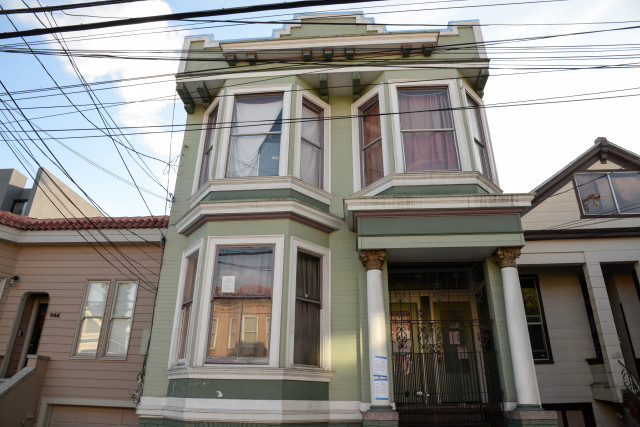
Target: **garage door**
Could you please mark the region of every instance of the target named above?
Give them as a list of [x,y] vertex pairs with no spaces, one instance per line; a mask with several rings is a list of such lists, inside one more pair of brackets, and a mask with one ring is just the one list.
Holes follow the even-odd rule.
[[138,419],[134,409],[126,408],[110,408],[77,406],[65,406],[57,405],[52,407],[52,410],[49,423],[49,427],[85,426],[97,427],[130,426],[138,426]]

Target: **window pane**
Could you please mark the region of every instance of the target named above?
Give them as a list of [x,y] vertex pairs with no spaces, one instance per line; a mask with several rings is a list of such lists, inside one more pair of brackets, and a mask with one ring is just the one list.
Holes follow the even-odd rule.
[[323,124],[321,111],[316,110],[305,104],[303,104],[302,113],[302,121],[301,125],[302,131],[302,138],[307,141],[319,147],[322,147],[322,130]]
[[219,248],[217,262],[215,296],[270,296],[273,282],[273,249],[268,247],[232,247],[232,248]]
[[453,132],[414,132],[403,134],[404,151],[405,159],[405,167],[407,172],[434,170],[452,170],[459,169],[454,137]]
[[79,339],[78,340],[78,347],[76,353],[84,355],[89,354],[96,354],[99,339],[102,322],[102,318],[84,318],[82,322]]
[[255,299],[247,300],[245,299],[243,303],[242,332],[241,340],[239,344],[238,356],[243,357],[266,357],[268,353],[268,348],[266,340],[266,329],[264,326],[271,313],[271,300],[265,299]]
[[534,276],[521,276],[520,279],[524,308],[528,326],[529,337],[534,360],[551,360],[546,333],[546,328],[542,311],[541,300],[536,277]]
[[132,318],[126,319],[112,319],[110,331],[110,336],[107,348],[106,355],[113,356],[126,356],[131,328]]
[[113,317],[132,317],[133,315],[134,304],[136,295],[137,283],[133,282],[126,283],[118,283],[115,301],[115,305],[113,313]]
[[320,259],[317,257],[307,253],[299,252],[298,256],[296,274],[296,297],[308,299],[320,302],[320,281],[319,275]]
[[322,187],[321,183],[322,171],[322,150],[312,145],[302,141],[301,144],[300,173],[300,177],[303,181],[320,188]]
[[400,120],[402,130],[429,129],[453,129],[453,122],[447,89],[440,88],[438,89],[415,89],[398,91],[399,104],[400,110]]
[[640,213],[640,173],[636,172],[617,172],[610,175],[615,195],[618,203],[619,213],[625,214]]
[[178,359],[184,359],[186,355],[186,350],[188,334],[189,324],[190,322],[191,304],[187,304],[182,307],[181,314],[181,323],[180,334],[178,355]]
[[364,167],[363,165],[364,181],[365,186],[376,181],[384,176],[383,163],[382,143],[379,139],[376,143],[364,150],[363,157]]
[[218,328],[218,318],[214,318],[213,317],[211,326],[210,343],[210,350],[215,350],[215,349],[217,345],[217,340],[218,332],[217,334]]
[[242,300],[238,299],[215,299],[213,306],[215,325],[212,324],[212,331],[211,338],[213,338],[213,328],[216,327],[216,338],[221,342],[213,344],[210,340],[209,347],[209,357],[235,357],[237,353],[237,342],[239,323],[237,320],[242,311]]
[[380,122],[381,120],[378,100],[376,99],[374,103],[366,107],[360,111],[361,118],[362,134],[363,134],[361,144],[363,148],[381,136],[381,126]]
[[215,135],[215,131],[217,115],[218,111],[217,106],[209,116],[205,138],[202,157],[201,162],[200,174],[198,187],[202,186],[209,178],[209,169],[211,158],[211,152],[213,144],[213,140]]
[[193,291],[195,284],[199,253],[196,252],[187,258],[187,270],[185,280],[185,288],[183,296],[183,302],[190,301],[193,299]]
[[90,285],[86,301],[84,316],[97,317],[103,317],[105,306],[107,295],[109,288],[109,283],[105,283],[93,282],[95,283],[90,283]]
[[294,347],[294,363],[305,365],[319,365],[319,343],[320,321],[320,308],[319,304],[298,300],[296,304]]
[[232,134],[236,135],[241,134],[263,134],[269,132],[279,132],[281,129],[283,98],[283,94],[274,94],[270,95],[250,96],[240,96],[235,98],[233,120]]
[[584,174],[575,174],[575,180],[584,214],[615,214],[617,211],[609,183],[609,181],[606,173],[588,173]]

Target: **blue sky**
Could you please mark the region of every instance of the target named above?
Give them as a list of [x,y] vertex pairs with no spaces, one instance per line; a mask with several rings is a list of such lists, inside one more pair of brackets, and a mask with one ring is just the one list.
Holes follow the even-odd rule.
[[[603,136],[623,147],[640,154],[640,43],[640,29],[619,29],[640,25],[640,2],[633,0],[574,0],[519,4],[514,0],[491,0],[423,1],[407,0],[256,14],[241,18],[270,15],[270,19],[291,19],[293,12],[348,10],[360,10],[382,24],[416,24],[411,28],[388,25],[387,31],[444,27],[451,21],[480,19],[485,41],[566,34],[542,40],[503,43],[488,51],[493,64],[484,99],[487,105],[534,100],[540,105],[493,107],[486,109],[501,187],[506,192],[528,192],[591,146],[596,137]],[[22,111],[37,127],[51,132],[42,134],[48,149],[38,140],[24,142],[39,162],[76,188],[49,159],[55,156],[74,180],[111,216],[159,214],[165,213],[164,187],[172,187],[183,134],[179,133],[157,132],[141,135],[107,136],[88,130],[112,121],[134,133],[138,127],[184,124],[186,115],[178,98],[174,109],[175,83],[171,75],[177,71],[177,56],[163,61],[75,57],[76,65],[85,81],[95,82],[153,76],[159,77],[94,86],[94,100],[77,85],[80,81],[66,57],[38,54],[46,71],[31,54],[1,52],[0,78]],[[188,24],[175,22],[147,24],[143,26],[100,30],[90,33],[65,33],[64,40],[73,51],[179,50],[186,35],[213,34],[217,40],[270,37],[277,24],[235,25],[201,22]],[[72,10],[52,15],[58,25],[109,19],[225,7],[224,2],[154,0],[107,7]],[[20,164],[4,140],[0,140],[0,168],[16,168],[27,175],[38,166],[32,159],[26,159],[27,169]],[[0,120],[17,130],[28,126],[16,111],[9,112],[0,104]],[[27,38],[33,49],[60,49],[58,42],[50,36]],[[42,26],[33,15],[10,16],[19,30]],[[77,113],[59,90],[47,90],[55,85],[49,73],[84,114]],[[137,150],[155,159],[131,157],[122,146],[130,143]],[[20,0],[2,0],[0,4],[6,9],[25,7]],[[98,115],[91,107],[97,98],[110,114]],[[547,97],[559,101],[571,100],[582,93],[589,101],[548,103]],[[14,31],[6,17],[0,17],[0,32]],[[25,47],[19,38],[1,41],[3,47],[16,44]],[[130,183],[134,180],[143,190],[144,200]],[[256,4],[255,0],[234,2],[233,6]],[[2,88],[1,100],[14,105]],[[52,16],[39,15],[48,27]],[[72,3],[64,0],[44,3],[48,5]],[[167,128],[145,128],[141,131],[159,131]],[[38,6],[34,0],[26,0],[30,6]],[[13,149],[25,150],[11,142]],[[597,33],[565,35],[593,31]],[[575,46],[570,53],[565,46]]]

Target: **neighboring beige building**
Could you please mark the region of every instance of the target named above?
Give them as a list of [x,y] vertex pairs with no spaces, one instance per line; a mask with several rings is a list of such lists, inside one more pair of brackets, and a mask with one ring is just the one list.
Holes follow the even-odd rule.
[[545,409],[556,409],[565,426],[610,426],[625,425],[625,412],[622,407],[622,393],[626,386],[621,363],[627,367],[628,372],[637,376],[640,368],[640,248],[640,157],[599,137],[591,148],[533,191],[536,195],[529,210],[522,217],[526,243],[518,262],[519,271],[541,399]]
[[142,369],[150,330],[162,250],[163,235],[167,227],[168,217],[35,219],[0,211],[0,420],[2,426],[35,426],[138,425],[133,397],[138,391],[138,376]]
[[0,169],[0,211],[7,211],[32,218],[62,218],[85,217],[103,217],[102,213],[92,205],[66,185],[49,171],[43,168],[39,168],[34,179],[34,185],[30,188],[26,188],[27,177],[15,169]]

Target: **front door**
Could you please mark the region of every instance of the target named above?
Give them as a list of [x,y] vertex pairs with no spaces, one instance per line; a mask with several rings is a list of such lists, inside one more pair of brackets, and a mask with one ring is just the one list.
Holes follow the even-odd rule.
[[492,323],[489,318],[483,279],[473,275],[478,270],[473,263],[461,264],[415,264],[389,265],[390,313],[390,322],[394,388],[394,399],[399,412],[401,425],[458,425],[471,422],[475,425],[499,425],[502,411],[498,371],[491,336]]

